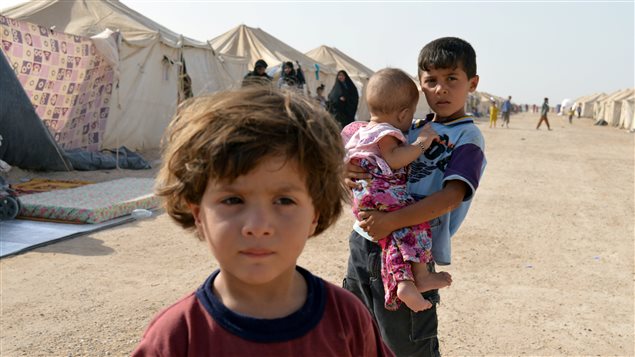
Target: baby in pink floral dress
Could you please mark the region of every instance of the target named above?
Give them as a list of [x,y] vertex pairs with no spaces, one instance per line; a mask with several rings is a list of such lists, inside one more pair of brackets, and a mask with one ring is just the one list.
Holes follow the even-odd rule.
[[[366,210],[393,211],[413,203],[414,199],[407,193],[407,166],[426,151],[438,136],[430,126],[425,127],[414,142],[409,144],[403,133],[408,131],[411,125],[419,95],[418,90],[413,80],[405,73],[398,69],[386,68],[375,73],[369,81],[366,92],[366,97],[371,115],[370,123],[354,122],[342,129],[342,135],[347,153],[345,161],[354,163],[366,169],[373,177],[368,180],[357,180],[358,187],[353,190],[353,212],[360,221],[359,212]],[[413,311],[421,311],[429,308],[433,305],[421,295],[423,285],[426,290],[442,288],[451,284],[451,276],[446,272],[429,272],[426,264],[433,260],[431,253],[431,235],[428,223],[424,223],[394,231],[388,237],[371,237],[382,246],[382,263],[381,272],[385,293],[385,307],[390,310],[397,310],[401,301]]]

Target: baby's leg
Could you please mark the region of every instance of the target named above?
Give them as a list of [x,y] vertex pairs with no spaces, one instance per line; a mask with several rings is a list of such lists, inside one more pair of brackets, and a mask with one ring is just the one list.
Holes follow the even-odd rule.
[[[451,285],[452,279],[450,274],[446,272],[429,272],[427,263],[433,261],[431,250],[432,245],[430,228],[428,224],[420,224],[409,228],[405,228],[392,233],[397,239],[397,243],[401,253],[406,261],[410,264],[414,279],[415,284],[420,292],[443,288]],[[406,244],[406,242],[410,242],[414,239],[418,243],[414,244]]]
[[431,302],[425,299],[417,289],[413,281],[409,280],[404,280],[397,283],[397,295],[400,300],[409,308],[413,311],[416,312],[428,309],[432,306]]
[[419,292],[425,292],[430,290],[439,289],[450,286],[452,282],[452,278],[450,274],[446,272],[430,272],[426,263],[418,263],[412,262],[412,269],[415,280],[416,286]]

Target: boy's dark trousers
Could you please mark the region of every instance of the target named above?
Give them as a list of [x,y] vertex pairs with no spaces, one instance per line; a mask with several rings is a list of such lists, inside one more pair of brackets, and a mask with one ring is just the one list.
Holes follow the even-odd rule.
[[370,311],[379,326],[384,341],[391,350],[399,357],[414,356],[418,357],[431,356],[440,356],[437,335],[437,318],[436,307],[440,298],[437,290],[429,291],[423,294],[425,298],[433,302],[433,307],[418,313],[414,313],[403,304],[395,311],[390,311],[384,308],[384,291],[380,273],[381,263],[381,249],[379,245],[369,241],[353,231],[349,237],[350,256],[349,257],[347,273],[342,286],[350,291],[361,299]]

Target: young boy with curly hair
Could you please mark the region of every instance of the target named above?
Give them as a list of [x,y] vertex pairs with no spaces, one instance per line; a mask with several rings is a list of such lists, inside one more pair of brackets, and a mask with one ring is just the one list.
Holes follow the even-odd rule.
[[347,194],[342,178],[343,149],[338,126],[326,111],[317,108],[311,99],[261,86],[250,86],[234,92],[226,92],[190,100],[179,111],[168,128],[163,164],[157,179],[157,194],[164,198],[167,213],[184,228],[195,231],[199,239],[207,243],[220,268],[212,273],[200,287],[158,314],[149,325],[133,356],[393,356],[392,352],[382,343],[377,327],[363,304],[352,294],[313,275],[295,264],[308,238],[319,234],[335,222],[342,210],[342,203]]

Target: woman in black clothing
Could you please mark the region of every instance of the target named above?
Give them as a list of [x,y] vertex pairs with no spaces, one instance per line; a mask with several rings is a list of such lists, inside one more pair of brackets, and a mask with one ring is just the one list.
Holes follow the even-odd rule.
[[345,70],[340,70],[337,75],[337,79],[328,96],[329,106],[329,110],[330,112],[340,124],[342,128],[355,120],[355,116],[357,109],[359,98],[358,92],[356,87]]

